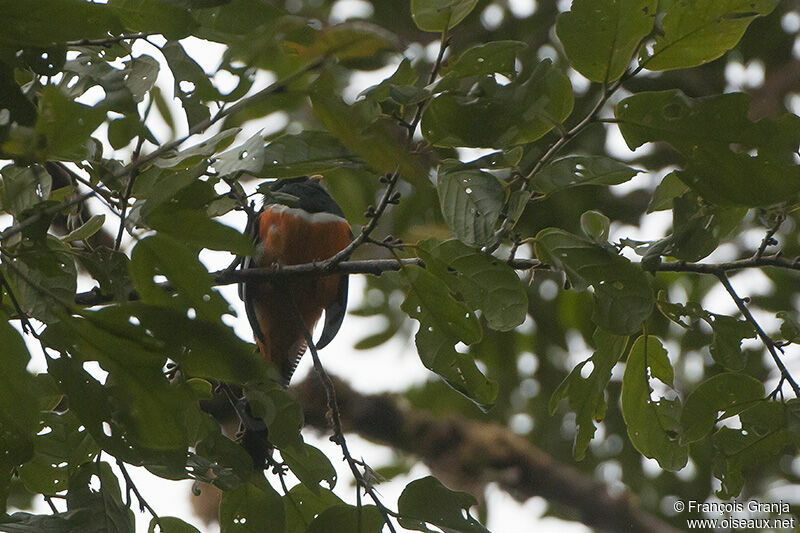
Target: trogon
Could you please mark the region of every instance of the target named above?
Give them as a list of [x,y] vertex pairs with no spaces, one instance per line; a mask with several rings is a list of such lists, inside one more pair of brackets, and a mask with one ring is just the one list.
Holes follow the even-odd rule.
[[[277,281],[239,283],[239,290],[258,348],[268,362],[275,364],[279,369],[282,385],[287,386],[302,356],[307,349],[306,332],[311,332],[325,311],[324,327],[320,339],[314,343],[317,349],[323,348],[334,338],[342,323],[346,308],[349,278],[345,275],[287,277]],[[351,228],[339,206],[315,178],[302,177],[280,180],[272,186],[271,191],[287,194],[297,199],[294,207],[276,203],[265,203],[251,229],[256,245],[255,256],[244,260],[243,268],[295,265],[326,260],[345,248],[351,241]]]
[[[287,277],[272,281],[247,281],[239,284],[239,294],[245,305],[246,313],[259,349],[267,361],[278,367],[281,386],[287,387],[300,360],[307,349],[306,335],[311,333],[324,312],[324,327],[320,338],[314,343],[317,350],[325,347],[338,332],[345,314],[349,281],[346,275]],[[352,238],[351,228],[339,206],[315,178],[303,177],[277,181],[271,187],[272,193],[283,193],[293,197],[291,206],[267,201],[251,225],[250,230],[255,242],[255,255],[244,260],[242,268],[267,267],[276,264],[284,266],[324,261],[347,247]],[[244,410],[239,410],[242,423],[239,440],[251,456],[256,469],[264,468],[271,446],[268,440],[268,430],[263,421],[252,418],[245,401]]]

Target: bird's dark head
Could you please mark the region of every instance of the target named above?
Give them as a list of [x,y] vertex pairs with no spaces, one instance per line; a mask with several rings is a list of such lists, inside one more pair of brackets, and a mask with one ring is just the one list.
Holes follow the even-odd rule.
[[[344,217],[342,210],[320,183],[321,175],[307,176],[295,178],[281,179],[270,185],[270,192],[288,195],[297,198],[296,203],[293,198],[287,200],[287,204],[294,203],[293,207],[298,207],[309,213],[329,212]],[[273,199],[267,198],[266,203],[280,203]]]

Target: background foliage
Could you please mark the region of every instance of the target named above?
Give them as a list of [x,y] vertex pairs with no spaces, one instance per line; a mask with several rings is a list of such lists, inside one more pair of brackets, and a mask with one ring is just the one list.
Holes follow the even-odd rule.
[[[222,531],[378,531],[386,529],[486,531],[469,509],[479,501],[428,476],[407,485],[395,508],[387,509],[374,489],[376,472],[348,453],[341,426],[359,428],[344,408],[332,431],[352,469],[359,500],[351,506],[329,491],[337,480],[329,458],[302,440],[303,406],[273,383],[250,343],[238,338],[223,320],[231,308],[214,287],[243,279],[234,272],[210,273],[197,257],[202,249],[251,254],[249,240],[216,218],[248,207],[248,191],[265,179],[320,174],[356,229],[355,262],[310,266],[319,276],[325,268],[371,273],[358,316],[384,316],[386,329],[352,341],[358,349],[372,348],[414,331],[419,363],[440,376],[404,392],[398,406],[460,427],[451,448],[491,430],[501,432],[487,447],[454,455],[464,466],[514,441],[527,459],[488,465],[459,478],[458,465],[427,459],[434,472],[479,494],[486,482],[551,461],[564,478],[503,485],[516,496],[544,495],[556,515],[610,530],[623,528],[625,516],[602,511],[606,497],[642,518],[633,528],[664,532],[698,514],[673,512],[673,500],[781,499],[798,485],[799,411],[795,344],[800,337],[797,282],[800,119],[796,118],[799,65],[793,55],[800,19],[796,2],[771,0],[576,0],[572,3],[434,0],[356,2],[361,18],[336,23],[343,2],[234,0],[110,0],[105,5],[72,0],[29,3],[0,0],[4,31],[0,35],[0,201],[5,228],[0,235],[0,378],[0,505],[25,508],[37,493],[52,503],[51,516],[16,512],[0,517],[3,531],[132,531],[131,493],[145,506],[123,466],[142,465],[161,478],[206,481],[225,491],[219,513]],[[241,387],[268,426],[281,463],[266,477],[253,473],[244,450],[221,434],[219,422],[200,407],[220,380]],[[214,73],[204,71],[181,43],[190,36],[225,45],[223,60]],[[397,430],[367,435],[425,459],[425,445]],[[383,81],[345,99],[354,73],[383,72]],[[171,532],[197,531],[179,518],[154,516],[150,528]],[[277,132],[240,134],[276,112],[287,120]],[[47,360],[47,373],[28,373],[31,345]],[[154,84],[164,68],[174,77],[173,96]],[[95,290],[76,295],[78,275],[92,278]],[[93,196],[105,203],[107,214],[93,213],[85,201]],[[409,469],[400,459],[384,475]],[[638,495],[635,502],[614,497],[622,491]],[[285,468],[300,481],[287,487]],[[14,324],[34,340],[27,346]]]

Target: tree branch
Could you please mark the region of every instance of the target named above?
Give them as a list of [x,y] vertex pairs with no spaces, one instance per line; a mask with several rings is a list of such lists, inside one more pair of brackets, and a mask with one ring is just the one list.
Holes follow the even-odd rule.
[[[341,381],[335,380],[340,416],[344,430],[356,433],[365,438],[416,456],[455,488],[468,489],[494,482],[521,502],[536,495],[576,511],[580,520],[588,526],[615,532],[626,531],[672,533],[677,530],[639,507],[634,495],[612,495],[604,484],[555,459],[506,427],[455,416],[445,418],[399,406],[390,395],[361,395]],[[329,427],[326,417],[325,389],[315,380],[307,380],[293,389],[305,410],[308,425],[324,430]]]
[[762,342],[766,347],[780,371],[782,380],[784,380],[790,384],[796,396],[800,398],[800,388],[787,369],[778,354],[775,341],[763,330],[745,304],[743,299],[738,296],[731,284],[727,276],[724,272],[716,273],[718,278],[737,306],[747,321],[751,323]]
[[157,33],[137,33],[133,34],[124,34],[119,36],[97,39],[84,39],[73,41],[69,41],[64,44],[67,46],[103,46],[107,47],[113,44],[126,40],[132,40],[143,39],[153,35],[157,35]]

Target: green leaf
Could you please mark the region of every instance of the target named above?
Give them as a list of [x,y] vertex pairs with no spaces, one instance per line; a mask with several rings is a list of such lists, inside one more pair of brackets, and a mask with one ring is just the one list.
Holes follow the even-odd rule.
[[35,127],[35,138],[14,149],[7,143],[3,148],[13,155],[36,160],[54,159],[70,161],[84,159],[89,152],[86,145],[91,133],[105,120],[105,112],[102,106],[89,106],[72,101],[53,85],[49,85],[42,89],[38,104],[38,116]]
[[374,170],[381,173],[392,173],[397,169],[402,177],[417,187],[426,187],[429,183],[428,174],[417,158],[411,157],[398,141],[394,128],[384,121],[376,121],[359,113],[358,103],[353,106],[346,105],[337,95],[333,79],[324,73],[310,88],[310,96],[314,113],[327,130],[346,147],[358,155]]
[[127,301],[133,289],[129,274],[129,258],[124,253],[103,247],[99,247],[91,252],[78,255],[79,262],[99,285],[100,293],[111,296],[116,301]]
[[241,145],[225,152],[216,157],[214,163],[214,169],[218,172],[220,176],[227,176],[239,172],[258,173],[264,164],[265,158],[264,148],[265,144],[262,134],[259,132],[251,137]]
[[403,491],[398,500],[398,511],[401,516],[399,522],[402,527],[420,531],[430,531],[425,524],[430,524],[448,532],[459,533],[490,533],[487,529],[468,512],[470,508],[477,505],[477,500],[469,494],[450,490],[434,477],[430,476],[410,482]]
[[[257,379],[265,373],[262,358],[255,351],[252,344],[247,343],[238,338],[231,328],[218,322],[209,322],[196,318],[189,318],[184,310],[147,305],[140,302],[131,302],[126,304],[104,309],[97,312],[98,319],[107,324],[139,322],[139,326],[133,326],[130,335],[133,339],[154,340],[159,344],[158,351],[179,363],[188,375],[236,383],[243,383],[249,380]],[[227,357],[220,357],[219,353],[225,353]]]
[[739,414],[742,428],[721,427],[714,435],[714,444],[719,454],[715,459],[713,472],[715,477],[721,481],[721,488],[715,493],[722,499],[727,500],[738,496],[744,484],[743,470],[752,468],[779,455],[790,442],[790,434],[787,428],[788,408],[779,402],[762,401]]
[[764,119],[754,124],[747,117],[751,96],[739,93],[722,94],[701,98],[691,98],[676,90],[639,93],[620,102],[615,110],[620,129],[628,145],[633,149],[647,142],[665,141],[682,154],[688,161],[684,169],[675,172],[679,178],[707,200],[720,204],[732,204],[750,207],[774,204],[792,200],[800,190],[800,168],[793,159],[796,148],[800,141],[800,118],[791,114],[784,114],[776,120]]
[[0,37],[0,44],[15,47],[32,46],[45,47],[69,41],[85,39],[97,39],[107,37],[107,32],[114,34],[122,34],[123,28],[113,11],[104,5],[84,2],[80,0],[49,0],[43,3],[23,3],[10,0],[0,0],[0,8],[7,28]]
[[710,323],[713,331],[713,340],[710,348],[710,352],[715,361],[729,370],[740,371],[745,368],[747,361],[746,355],[741,351],[741,343],[744,338],[753,338],[757,335],[752,324],[745,320],[739,320],[733,317],[721,315],[713,315],[713,319]]
[[102,229],[105,219],[105,214],[100,214],[98,215],[94,215],[80,227],[72,231],[60,239],[64,242],[73,242],[87,239]]
[[734,231],[746,213],[748,209],[726,206],[710,205],[704,202],[691,191],[686,194],[673,200],[673,227],[672,234],[665,239],[667,246],[661,251],[661,255],[669,255],[685,261],[697,261],[712,253],[717,247],[721,241]]
[[329,507],[320,513],[308,526],[307,533],[338,533],[342,532],[365,533],[380,533],[385,523],[383,516],[375,505],[363,505],[359,507],[344,504],[340,504]]
[[454,299],[440,281],[430,273],[418,267],[409,267],[404,270],[412,287],[400,308],[410,316],[421,323],[415,339],[420,358],[425,366],[443,378],[447,384],[470,399],[484,410],[495,401],[498,389],[497,383],[486,378],[480,371],[470,355],[457,352],[453,346],[460,341],[469,344],[478,342],[482,336],[480,324],[474,314],[464,305]]
[[442,74],[447,75],[452,73],[462,77],[486,75],[497,73],[512,77],[516,74],[516,60],[518,53],[527,47],[526,43],[519,41],[494,41],[486,43],[475,45],[462,52],[460,56],[442,69]]
[[42,166],[36,165],[28,166],[10,165],[0,169],[0,208],[9,214],[19,217],[24,211],[48,199],[52,185],[52,178]]
[[649,70],[659,71],[693,67],[704,64],[718,58],[737,44],[751,22],[758,17],[768,15],[779,4],[779,0],[677,0],[665,3],[666,9],[661,25],[662,31],[655,34],[655,43],[651,51],[643,51],[639,62]]
[[[53,412],[42,413],[41,431],[34,437],[34,457],[19,468],[19,475],[26,488],[34,493],[54,494],[66,489],[69,477],[75,474],[78,467],[94,458],[99,449],[97,444],[72,410],[61,413]],[[47,427],[50,431],[42,431]]]
[[462,21],[474,8],[477,4],[477,0],[411,0],[411,13],[413,21],[420,30],[431,32],[440,32],[446,29],[452,28]]
[[285,135],[269,143],[264,151],[264,165],[257,174],[262,177],[296,177],[324,173],[332,169],[359,166],[356,162],[356,157],[350,152],[337,140],[324,131],[304,131],[296,135]]
[[690,189],[683,183],[675,172],[671,172],[665,176],[653,192],[653,196],[647,208],[647,213],[671,209],[673,205],[673,200],[683,195]]
[[591,210],[583,213],[580,218],[581,229],[591,240],[601,245],[608,242],[610,223],[610,219],[598,211]]
[[473,310],[480,309],[489,327],[499,331],[510,331],[524,322],[528,308],[528,299],[524,285],[513,269],[496,258],[477,251],[456,240],[451,240],[440,243],[434,239],[428,239],[417,244],[417,249],[428,270],[445,283],[452,293],[461,295],[468,306]]
[[308,524],[328,508],[345,503],[329,489],[318,488],[316,493],[303,484],[297,484],[283,497],[286,517],[286,533],[306,533]]
[[672,382],[672,370],[666,351],[658,338],[651,336],[640,336],[633,345],[629,354],[623,378],[621,402],[623,415],[631,443],[646,457],[656,459],[661,467],[667,470],[679,470],[685,466],[688,459],[687,448],[679,443],[677,433],[665,423],[663,406],[675,406],[676,402],[664,400],[651,400],[652,390],[649,383],[651,378],[656,378],[670,386]]
[[437,177],[437,189],[441,210],[447,225],[458,239],[469,245],[478,246],[490,243],[493,239],[496,224],[503,207],[504,191],[499,181],[491,174],[478,170],[459,170],[440,173]]
[[[304,424],[304,415],[302,407],[294,397],[272,380],[263,380],[256,382],[248,382],[245,394],[254,416],[262,419],[269,429],[269,442],[282,451],[289,450],[288,454],[301,455],[306,450],[300,431]],[[308,479],[325,471],[318,463],[313,472],[302,472]]]
[[158,516],[160,517],[151,519],[148,529],[148,533],[156,533],[158,527],[158,533],[200,533],[200,530],[179,518],[167,516]]
[[219,98],[219,93],[211,83],[210,79],[199,65],[185,51],[179,42],[169,42],[160,48],[174,77],[174,93],[180,99],[188,121],[189,129],[210,117],[210,111],[203,103]]
[[557,160],[544,167],[533,179],[534,189],[542,193],[547,194],[562,190],[571,187],[585,185],[615,185],[623,183],[635,176],[639,171],[617,161],[601,156],[569,156]]
[[551,60],[543,60],[525,80],[517,79],[506,85],[500,85],[491,77],[481,78],[469,92],[447,91],[435,97],[428,106],[422,117],[421,132],[427,141],[437,146],[458,146],[492,148],[503,148],[536,141],[566,119],[572,111],[574,100],[570,82],[564,73],[552,66]]
[[92,514],[88,509],[82,508],[71,511],[44,515],[35,515],[24,512],[16,512],[5,518],[0,518],[0,526],[6,533],[71,533],[77,531],[91,531],[91,527],[94,522]]
[[735,415],[743,409],[764,398],[764,385],[758,380],[745,374],[729,373],[723,373],[714,376],[700,384],[687,398],[681,414],[680,424],[681,428],[680,440],[682,444],[698,441],[710,433],[717,421],[719,411],[723,413],[723,417]]
[[159,33],[171,40],[177,40],[189,36],[192,29],[196,26],[189,11],[160,0],[109,0],[108,6],[120,19],[127,29],[147,33]]
[[415,71],[412,67],[409,59],[404,57],[393,74],[376,85],[370,86],[359,94],[359,97],[368,97],[378,102],[389,100],[391,88],[397,86],[412,86],[418,81],[418,77]]
[[214,250],[228,251],[241,256],[248,256],[253,254],[253,244],[249,238],[235,229],[214,220],[202,210],[182,209],[176,209],[170,205],[164,205],[147,216],[147,223],[163,235],[168,235],[184,243]]
[[304,442],[302,449],[298,450],[290,447],[281,450],[281,456],[284,461],[292,472],[296,475],[299,480],[315,494],[319,494],[320,488],[319,484],[323,481],[327,482],[329,488],[332,489],[336,485],[337,473],[327,456],[317,448]]
[[77,270],[74,259],[67,245],[52,237],[47,237],[45,246],[27,243],[15,250],[15,257],[8,263],[6,272],[9,280],[15,288],[15,293],[22,309],[29,315],[47,323],[58,320],[65,309],[71,306],[76,292],[77,284]]
[[556,27],[557,34],[571,63],[576,70],[590,80],[601,83],[614,82],[623,75],[641,42],[652,30],[658,6],[658,0],[574,0],[570,11],[559,15]]
[[[107,531],[111,533],[134,533],[134,518],[133,513],[122,501],[118,480],[107,462],[93,462],[82,465],[74,476],[70,478],[66,497],[68,510],[73,510],[83,508],[89,509],[93,516],[93,522],[97,525],[102,524],[102,528],[92,529],[88,531]],[[93,489],[90,484],[93,480],[99,480],[100,486],[98,490]]]
[[[30,459],[33,452],[34,436],[38,429],[39,414],[37,406],[37,399],[34,395],[35,386],[33,376],[28,373],[26,369],[30,356],[23,340],[17,331],[10,325],[8,316],[0,309],[0,343],[3,347],[0,368],[0,378],[4,384],[0,391],[0,447],[4,452],[3,463],[13,467]],[[5,499],[0,502],[0,508],[5,508]]]
[[611,333],[626,335],[639,331],[643,322],[651,315],[654,304],[654,297],[647,274],[627,259],[617,254],[614,250],[556,228],[549,228],[541,231],[536,237],[535,251],[538,259],[565,273],[575,290],[584,290],[589,284],[595,288],[592,320],[600,327]]
[[780,329],[783,339],[789,342],[796,342],[800,337],[800,322],[798,319],[796,314],[786,311],[781,311],[776,314],[777,318],[781,319],[782,321]]
[[334,57],[341,61],[370,58],[386,50],[399,49],[397,37],[383,27],[361,20],[359,21],[349,21],[331,26],[314,32],[312,41],[308,44],[305,38],[299,40],[303,42],[287,41],[283,43],[284,47],[295,52],[300,57],[309,61],[314,61],[324,57]]
[[[622,356],[628,341],[627,337],[612,335],[598,328],[593,335],[595,350],[591,357],[575,367],[556,389],[551,397],[549,407],[551,415],[555,413],[559,401],[568,397],[570,408],[575,412],[578,429],[573,446],[573,454],[576,460],[583,460],[589,444],[596,432],[594,421],[600,422],[605,418],[607,407],[604,393],[611,376],[612,369]],[[584,369],[587,364],[591,364],[589,376],[583,377]]]
[[233,137],[241,131],[241,128],[229,128],[215,135],[204,141],[185,149],[168,151],[163,155],[155,160],[153,164],[160,168],[190,168],[196,165],[219,150],[221,146],[226,146],[233,141]]
[[[155,236],[148,237],[138,242],[133,251],[130,266],[131,279],[139,293],[142,302],[182,309],[194,308],[198,317],[209,322],[217,322],[221,315],[228,312],[228,305],[216,290],[212,290],[212,278],[197,258],[197,254],[181,242],[166,235],[160,234]],[[171,296],[160,286],[154,282],[153,277],[159,274],[164,275],[177,293],[176,297]]]
[[239,532],[268,533],[283,533],[285,529],[285,518],[283,501],[278,493],[263,479],[259,480],[254,479],[250,482],[246,483],[234,490],[224,492],[220,506],[220,533]]

